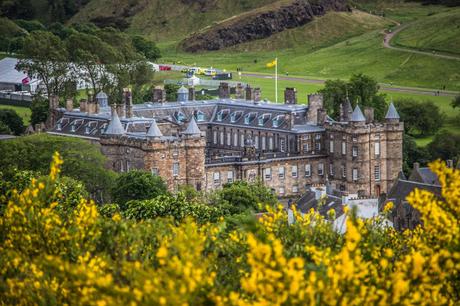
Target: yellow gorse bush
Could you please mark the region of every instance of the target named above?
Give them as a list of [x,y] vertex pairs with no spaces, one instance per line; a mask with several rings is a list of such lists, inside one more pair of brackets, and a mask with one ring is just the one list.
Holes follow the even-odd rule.
[[[442,185],[442,200],[424,191],[414,191],[408,198],[409,203],[421,213],[423,227],[401,233],[381,226],[380,219],[364,221],[354,218],[352,212],[348,212],[346,235],[341,236],[334,231],[330,222],[313,211],[303,216],[294,210],[295,223],[288,226],[287,215],[281,207],[268,208],[268,213],[257,222],[255,228],[234,228],[223,219],[214,224],[199,225],[190,218],[179,224],[170,219],[145,220],[138,222],[125,220],[117,213],[111,219],[101,217],[94,202],[83,200],[71,213],[63,214],[54,200],[60,191],[56,186],[62,160],[55,153],[49,176],[32,182],[29,188],[20,193],[14,191],[0,219],[0,303],[14,305],[44,304],[49,305],[143,305],[389,305],[453,305],[459,303],[460,279],[460,173],[438,162],[432,163],[431,168],[438,176]],[[393,208],[390,204],[383,210],[386,214]]]

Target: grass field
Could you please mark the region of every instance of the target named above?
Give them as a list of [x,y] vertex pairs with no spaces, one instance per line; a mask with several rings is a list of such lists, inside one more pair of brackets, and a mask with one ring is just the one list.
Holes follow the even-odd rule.
[[433,50],[443,52],[458,54],[460,55],[460,8],[459,8],[431,15],[416,21],[412,23],[406,28],[396,35],[396,36],[392,41],[395,45],[423,50],[431,51]]
[[19,116],[23,119],[23,123],[27,126],[30,122],[31,115],[31,111],[30,108],[26,107],[13,106],[7,105],[0,105],[0,109],[12,109],[17,112]]

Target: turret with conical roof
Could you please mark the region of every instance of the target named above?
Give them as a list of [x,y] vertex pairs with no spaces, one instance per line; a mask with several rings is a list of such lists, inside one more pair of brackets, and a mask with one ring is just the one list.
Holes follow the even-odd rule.
[[356,105],[356,106],[351,116],[350,122],[365,122],[366,120],[359,106],[360,105]]
[[163,135],[158,126],[155,119],[153,119],[151,124],[147,132],[147,137],[152,138],[159,138],[163,136]]
[[198,126],[194,117],[193,115],[187,127],[187,129],[182,133],[185,135],[190,136],[197,137],[201,136],[201,131]]
[[388,122],[399,122],[400,118],[400,117],[393,103],[393,101],[392,100],[389,106],[388,110],[386,114],[385,119]]
[[112,135],[121,135],[125,134],[125,131],[117,113],[116,109],[116,105],[113,105],[111,110],[112,114],[110,122],[106,129],[105,134]]
[[345,100],[341,105],[341,116],[340,121],[345,122],[350,121],[352,115],[353,109],[347,93],[346,96]]

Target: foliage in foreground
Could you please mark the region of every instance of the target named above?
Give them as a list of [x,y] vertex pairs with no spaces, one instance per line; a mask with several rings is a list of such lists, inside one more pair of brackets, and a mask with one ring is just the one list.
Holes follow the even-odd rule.
[[53,199],[59,191],[55,187],[62,161],[56,154],[48,177],[35,181],[21,193],[14,192],[0,221],[0,300],[2,304],[86,304],[109,305],[130,304],[178,305],[189,304],[246,305],[365,304],[453,304],[459,301],[460,241],[460,172],[437,162],[430,166],[437,173],[443,188],[442,201],[427,192],[415,190],[407,199],[420,213],[425,227],[402,233],[383,227],[378,219],[364,222],[355,218],[348,211],[347,232],[343,237],[336,233],[329,222],[312,211],[304,216],[295,213],[296,224],[288,225],[286,214],[282,208],[272,209],[254,225],[252,230],[230,229],[226,221],[222,219],[215,223],[200,225],[188,218],[178,225],[167,218],[138,221],[124,220],[118,213],[109,218],[102,218],[92,201],[81,200],[75,210],[64,215]]

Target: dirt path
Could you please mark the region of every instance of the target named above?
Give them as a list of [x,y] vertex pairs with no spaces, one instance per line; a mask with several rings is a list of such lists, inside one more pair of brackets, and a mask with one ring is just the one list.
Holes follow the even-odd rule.
[[[430,89],[407,87],[401,87],[389,85],[384,83],[379,83],[381,90],[397,92],[404,93],[408,93],[424,95],[430,95],[435,96],[435,95],[452,97],[457,96],[460,92],[451,91],[447,91]],[[324,84],[325,80],[310,79],[301,77],[285,76],[278,76],[278,80],[295,81],[295,82],[315,84]],[[275,77],[272,75],[261,74],[255,73],[242,73],[242,76],[264,79],[272,79]]]
[[460,60],[460,56],[449,55],[432,52],[421,51],[408,48],[396,47],[391,45],[391,41],[394,37],[397,34],[409,26],[410,26],[410,23],[406,24],[397,24],[399,25],[392,30],[394,31],[388,32],[384,32],[384,36],[383,45],[386,49],[387,48],[399,51],[412,53],[425,55],[440,58],[455,60]]

